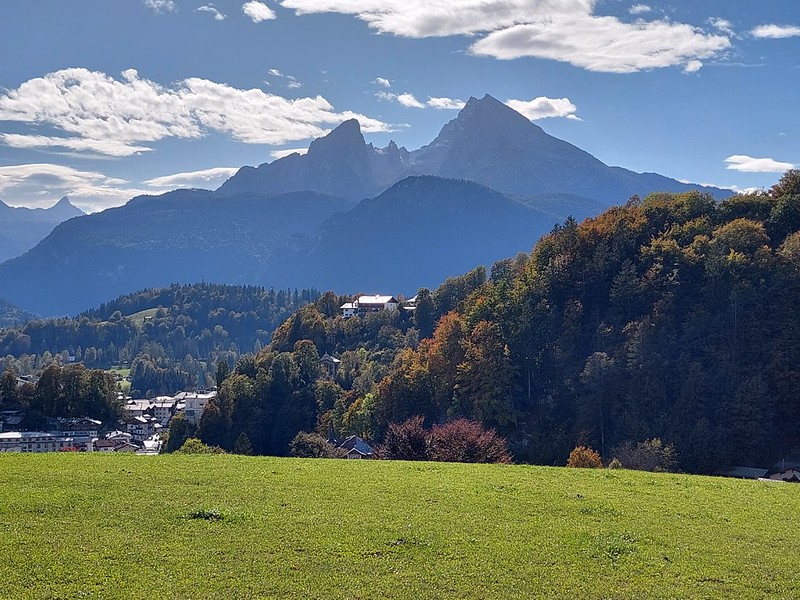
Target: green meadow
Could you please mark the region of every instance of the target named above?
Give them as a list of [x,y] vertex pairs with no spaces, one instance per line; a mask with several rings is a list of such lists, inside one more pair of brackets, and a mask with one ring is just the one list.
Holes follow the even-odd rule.
[[570,598],[800,598],[800,541],[793,518],[800,513],[800,485],[611,470],[584,470],[522,466],[266,458],[219,455],[132,456],[65,454],[0,455],[0,599],[123,599],[350,598]]

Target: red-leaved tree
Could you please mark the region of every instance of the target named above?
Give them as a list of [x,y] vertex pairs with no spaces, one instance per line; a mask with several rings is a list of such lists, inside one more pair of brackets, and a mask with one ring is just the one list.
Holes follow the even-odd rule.
[[384,443],[380,450],[380,454],[382,458],[398,460],[427,460],[427,433],[423,425],[423,416],[414,416],[401,423],[390,423],[384,439]]
[[464,419],[460,419],[441,425],[435,425],[428,436],[428,458],[435,461],[477,463],[511,463],[511,457],[505,439],[498,435],[494,429],[484,430],[480,422]]

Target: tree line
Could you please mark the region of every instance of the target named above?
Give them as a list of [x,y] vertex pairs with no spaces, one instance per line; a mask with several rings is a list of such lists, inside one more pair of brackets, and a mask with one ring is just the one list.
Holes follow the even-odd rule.
[[106,422],[114,421],[121,416],[122,401],[118,398],[117,381],[113,375],[103,370],[88,370],[84,365],[76,364],[63,367],[53,364],[44,369],[37,382],[18,385],[16,374],[10,369],[3,372],[0,378],[0,410],[25,410],[25,420],[21,426],[29,430],[39,430],[47,426],[47,418],[60,417],[90,417]]

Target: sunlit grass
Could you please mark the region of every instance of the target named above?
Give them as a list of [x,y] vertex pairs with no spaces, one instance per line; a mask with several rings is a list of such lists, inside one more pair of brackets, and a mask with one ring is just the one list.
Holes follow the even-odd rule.
[[800,507],[800,486],[674,475],[514,466],[259,458],[228,456],[115,456],[110,455],[0,455],[0,598],[21,598],[729,598],[800,597],[800,577],[795,566],[800,547],[791,519]]

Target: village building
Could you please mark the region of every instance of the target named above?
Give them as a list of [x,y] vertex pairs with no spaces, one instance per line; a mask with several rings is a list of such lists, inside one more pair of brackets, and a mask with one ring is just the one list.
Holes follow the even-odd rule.
[[165,396],[160,396],[153,399],[129,399],[123,406],[124,415],[129,418],[145,416],[149,416],[153,417],[164,427],[168,426],[169,422],[176,412],[178,407],[178,402],[175,397]]
[[124,420],[126,430],[131,436],[132,441],[141,442],[150,438],[162,429],[161,424],[153,417],[148,415],[129,418]]
[[207,391],[206,390],[194,392],[181,392],[174,397],[175,402],[185,404],[184,413],[187,421],[195,425],[199,423],[203,411],[207,403],[212,399],[217,398],[217,390]]
[[347,318],[354,316],[358,316],[362,317],[369,313],[384,311],[392,311],[397,310],[400,304],[398,300],[393,296],[371,295],[362,295],[352,302],[343,304],[340,308],[343,317]]
[[17,431],[25,418],[24,412],[18,410],[0,411],[0,432],[7,431]]
[[77,418],[62,418],[58,419],[60,429],[65,435],[68,434],[74,437],[87,438],[97,438],[100,430],[102,426],[102,422],[98,420],[85,417]]
[[374,448],[361,438],[357,436],[353,435],[344,440],[338,447],[346,452],[346,459],[371,459],[375,457],[375,452]]
[[779,481],[798,483],[800,483],[800,469],[796,468],[790,468],[781,472],[770,475],[768,479]]
[[358,313],[358,305],[354,302],[349,302],[351,303],[346,303],[341,306],[340,309],[344,318],[348,318],[356,316]]
[[320,358],[319,363],[323,373],[326,378],[332,379],[336,377],[341,361],[331,356],[327,352]]
[[0,452],[12,452],[35,453],[53,452],[69,450],[88,451],[93,451],[93,445],[90,439],[87,444],[87,438],[78,439],[55,432],[22,431],[24,432],[10,432],[0,433]]

